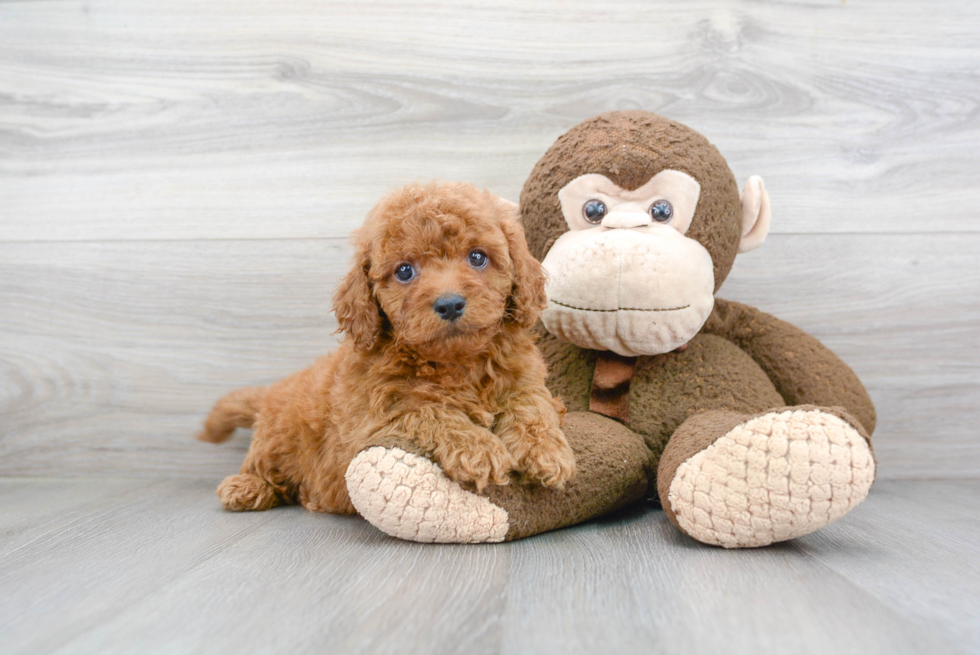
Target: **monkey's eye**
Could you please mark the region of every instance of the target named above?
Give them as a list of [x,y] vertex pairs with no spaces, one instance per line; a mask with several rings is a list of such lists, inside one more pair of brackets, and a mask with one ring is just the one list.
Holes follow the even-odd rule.
[[404,283],[411,281],[417,274],[415,268],[410,264],[406,263],[402,263],[395,269],[394,275],[397,280]]
[[652,204],[649,210],[651,217],[655,222],[664,223],[669,222],[673,215],[673,209],[670,202],[662,199],[657,201]]
[[593,224],[599,224],[607,212],[607,207],[601,200],[593,199],[586,202],[583,206],[583,215],[586,221]]
[[468,256],[468,261],[473,268],[480,269],[484,268],[488,263],[489,259],[485,253],[479,250],[472,250]]

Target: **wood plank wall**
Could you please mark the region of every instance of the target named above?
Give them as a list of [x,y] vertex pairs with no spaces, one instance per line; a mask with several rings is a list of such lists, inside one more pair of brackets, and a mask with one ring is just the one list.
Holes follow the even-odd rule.
[[328,299],[349,257],[346,236],[385,190],[413,179],[466,179],[515,200],[532,165],[559,134],[588,116],[611,109],[644,108],[699,128],[726,154],[740,183],[753,173],[765,177],[774,209],[773,232],[765,247],[740,258],[722,293],[790,320],[824,340],[861,375],[879,408],[878,450],[881,478],[962,477],[980,473],[980,220],[980,4],[969,0],[870,2],[866,0],[634,2],[406,2],[127,0],[1,0],[0,5],[0,475],[223,475],[238,469],[247,438],[219,448],[190,439],[213,400],[236,385],[268,383],[336,344]]

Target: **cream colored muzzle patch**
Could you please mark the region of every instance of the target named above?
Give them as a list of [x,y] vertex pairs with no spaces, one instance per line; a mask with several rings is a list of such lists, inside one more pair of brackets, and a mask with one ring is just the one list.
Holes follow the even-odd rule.
[[542,263],[548,275],[546,290],[550,304],[540,315],[546,329],[557,337],[584,348],[611,351],[624,356],[654,355],[669,352],[685,344],[697,334],[712,311],[714,286],[713,267],[710,255],[701,244],[664,225],[654,225],[645,228],[607,230],[603,228],[567,232],[556,241]]
[[359,453],[351,462],[345,476],[351,501],[361,516],[388,535],[415,542],[460,543],[490,543],[503,541],[509,528],[507,512],[487,499],[465,490],[447,477],[437,465],[428,459],[397,448],[375,446]]
[[668,502],[684,532],[701,542],[732,548],[762,546],[804,535],[828,524],[850,511],[867,496],[875,475],[874,460],[867,442],[852,426],[836,416],[816,410],[797,410],[763,415],[737,426],[706,449],[694,455],[678,468],[669,486]]

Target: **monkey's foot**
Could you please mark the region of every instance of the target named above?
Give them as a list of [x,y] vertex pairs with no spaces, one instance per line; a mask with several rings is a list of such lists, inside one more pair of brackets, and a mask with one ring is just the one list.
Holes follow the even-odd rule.
[[434,462],[422,456],[394,447],[375,446],[362,451],[353,459],[346,472],[347,487],[352,502],[359,514],[373,525],[389,535],[410,541],[448,543],[487,543],[503,541],[508,531],[508,512],[483,497],[466,490],[446,476]]
[[[661,499],[670,517],[681,530],[699,541],[728,548],[762,546],[804,535],[828,524],[850,511],[866,497],[875,478],[875,463],[868,440],[852,425],[837,415],[816,408],[806,407],[766,413],[736,425],[710,444],[684,460],[670,478],[666,495],[661,485]],[[710,417],[694,430],[702,430],[711,423]]]

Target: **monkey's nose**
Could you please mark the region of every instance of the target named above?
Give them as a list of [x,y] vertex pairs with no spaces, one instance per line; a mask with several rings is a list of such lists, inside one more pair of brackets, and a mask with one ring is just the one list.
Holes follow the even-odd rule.
[[612,211],[602,219],[601,223],[602,227],[625,229],[645,226],[652,223],[650,215],[645,212],[637,211]]
[[447,321],[454,321],[464,314],[465,303],[465,299],[461,296],[457,294],[447,294],[438,298],[433,305],[433,309],[440,318]]

